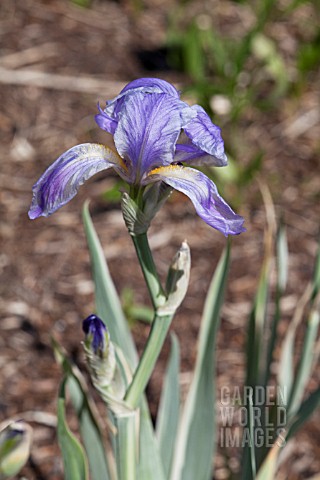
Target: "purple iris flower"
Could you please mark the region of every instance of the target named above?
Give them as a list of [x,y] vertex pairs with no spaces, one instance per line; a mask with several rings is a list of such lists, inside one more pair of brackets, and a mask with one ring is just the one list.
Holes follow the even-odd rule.
[[191,107],[180,99],[178,91],[168,82],[154,78],[142,78],[129,83],[115,99],[108,101],[104,110],[99,107],[99,113],[95,118],[100,128],[113,135],[115,151],[102,145],[86,143],[73,147],[59,157],[43,174],[33,188],[33,200],[28,214],[31,219],[52,214],[75,196],[80,185],[95,174],[112,167],[128,183],[132,186],[131,193],[156,182],[163,182],[186,195],[191,199],[198,214],[206,223],[220,231],[225,235],[234,235],[245,231],[243,218],[235,213],[219,194],[214,183],[200,171],[189,166],[194,165],[226,166],[227,162],[220,128],[213,124],[203,108],[197,105]]
[[106,347],[106,339],[105,335],[107,331],[106,326],[98,316],[92,314],[83,321],[82,327],[84,332],[89,339],[93,350],[96,355],[101,354],[105,351]]

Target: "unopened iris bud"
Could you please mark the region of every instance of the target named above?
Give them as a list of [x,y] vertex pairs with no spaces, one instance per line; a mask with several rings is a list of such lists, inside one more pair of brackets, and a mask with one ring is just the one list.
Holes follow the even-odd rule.
[[83,330],[86,336],[83,344],[87,360],[94,383],[103,388],[108,386],[111,384],[114,374],[116,363],[114,348],[110,340],[109,332],[101,319],[97,315],[91,315],[83,321]]
[[107,350],[107,346],[109,342],[109,338],[106,326],[104,324],[100,318],[93,314],[86,318],[83,322],[83,330],[86,335],[85,345],[88,349],[91,347],[94,354],[98,356],[103,357]]
[[189,285],[191,261],[190,249],[186,241],[184,241],[174,257],[168,272],[166,284],[166,289],[167,301],[158,311],[159,314],[164,315],[173,314],[181,304],[186,294]]
[[172,187],[163,182],[159,182],[154,184],[148,185],[145,190],[143,195],[144,207],[144,212],[149,219],[152,220],[155,215],[166,201],[172,193],[173,189]]
[[122,196],[121,206],[122,210],[123,217],[127,228],[129,232],[132,236],[138,235],[147,232],[149,225],[148,219],[140,209],[137,204],[128,194],[129,193],[124,192]]
[[124,358],[120,350],[111,341],[108,329],[100,318],[93,314],[83,321],[83,330],[86,336],[83,344],[90,373],[93,384],[109,408],[117,413],[122,412],[130,410],[123,400],[129,380],[131,380],[131,376]]
[[144,191],[142,199],[142,206],[139,207],[133,198],[132,198],[125,192],[122,197],[122,210],[124,219],[129,232],[132,235],[139,235],[147,232],[148,229],[152,220],[158,211],[170,195],[173,189],[169,186],[162,182],[158,182],[147,186]]
[[29,425],[22,421],[18,421],[7,424],[2,429],[0,425],[0,480],[6,479],[18,474],[29,458],[32,439],[32,429]]

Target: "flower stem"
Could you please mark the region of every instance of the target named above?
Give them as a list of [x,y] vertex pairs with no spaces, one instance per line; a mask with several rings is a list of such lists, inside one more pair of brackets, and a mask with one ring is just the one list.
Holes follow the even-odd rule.
[[146,345],[137,368],[134,374],[133,379],[125,395],[125,401],[130,407],[135,408],[138,406],[141,396],[149,380],[161,350],[173,317],[173,315],[160,316],[156,313]]
[[116,436],[116,457],[118,477],[119,480],[136,480],[136,464],[137,454],[136,441],[137,437],[136,432],[136,412],[134,411],[129,413],[121,415],[116,415],[114,420],[117,431]]
[[143,273],[149,292],[154,309],[157,310],[158,307],[163,305],[166,299],[156,268],[150,248],[148,240],[146,233],[134,236],[132,238],[137,254]]
[[132,381],[127,390],[124,400],[131,408],[137,408],[140,401],[141,397],[150,378],[164,342],[174,314],[159,314],[159,308],[163,306],[167,300],[158,275],[148,241],[147,234],[143,233],[132,237],[148,289],[155,312],[153,323],[143,352],[139,363],[133,377]]

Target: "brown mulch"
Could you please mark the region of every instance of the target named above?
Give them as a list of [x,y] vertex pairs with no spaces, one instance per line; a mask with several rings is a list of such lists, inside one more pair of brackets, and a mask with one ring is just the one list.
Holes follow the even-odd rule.
[[[103,192],[112,186],[117,178],[111,173],[99,175],[82,188],[76,198],[52,217],[31,222],[27,217],[32,185],[45,168],[65,149],[80,142],[107,142],[106,135],[95,126],[96,103],[116,94],[125,83],[138,76],[159,76],[180,84],[188,83],[188,79],[173,71],[146,71],[137,54],[141,50],[161,47],[165,39],[166,13],[174,1],[145,0],[145,8],[140,12],[133,9],[133,2],[96,1],[90,10],[81,9],[66,1],[2,0],[0,6],[0,78],[6,79],[0,85],[0,149],[1,159],[0,182],[0,316],[0,422],[11,417],[25,418],[34,426],[34,442],[31,458],[23,473],[27,479],[57,480],[62,478],[62,467],[54,428],[57,394],[61,373],[54,360],[50,344],[51,333],[57,337],[75,361],[83,366],[81,321],[94,310],[94,295],[88,254],[81,218],[81,209],[85,198],[91,198],[91,212],[118,291],[128,288],[133,290],[135,303],[150,304],[129,236],[126,231],[118,204],[107,204],[100,199]],[[272,193],[278,215],[283,217],[287,227],[291,255],[289,283],[283,304],[284,320],[279,333],[283,335],[295,305],[312,273],[319,227],[319,118],[305,126],[319,106],[319,76],[314,76],[299,99],[285,98],[280,107],[266,114],[252,109],[241,126],[246,138],[239,145],[239,163],[248,161],[250,150],[262,149],[265,153],[260,178],[267,183]],[[168,263],[183,240],[187,238],[192,254],[192,272],[188,295],[172,326],[181,341],[182,385],[188,384],[196,355],[196,341],[204,298],[212,275],[226,240],[195,216],[193,205],[181,195],[174,194],[155,219],[150,232],[150,240],[161,276],[165,275]],[[243,201],[237,210],[245,217],[247,232],[233,240],[230,280],[218,341],[218,385],[237,385],[243,382],[244,348],[247,319],[263,255],[263,234],[266,222],[266,215],[257,182],[253,182],[242,195]],[[289,455],[278,478],[294,480],[310,477],[320,471],[318,412],[288,447]],[[161,380],[169,347],[168,342],[148,389],[153,416],[159,399]],[[133,330],[140,352],[148,332],[148,325],[135,324]],[[217,458],[217,479],[226,478],[222,458]],[[310,391],[316,388],[320,377],[314,376],[309,386]],[[37,83],[36,79],[39,71],[50,75]],[[234,470],[240,467],[234,458]]]

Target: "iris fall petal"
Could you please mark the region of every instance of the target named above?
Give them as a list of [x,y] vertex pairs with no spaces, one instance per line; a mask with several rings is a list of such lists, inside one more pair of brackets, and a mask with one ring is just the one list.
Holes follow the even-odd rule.
[[244,219],[240,216],[234,213],[230,206],[220,196],[214,183],[200,171],[187,167],[172,165],[170,166],[157,168],[150,172],[146,179],[146,183],[161,180],[189,197],[193,203],[198,215],[209,225],[222,232],[225,236],[230,235],[237,235],[246,230],[243,226]]
[[60,156],[44,173],[33,187],[33,197],[29,213],[29,218],[34,219],[40,216],[48,216],[64,205],[75,196],[80,186],[88,179],[97,173],[108,168],[121,165],[121,160],[115,152],[102,145],[86,143],[73,147]]

